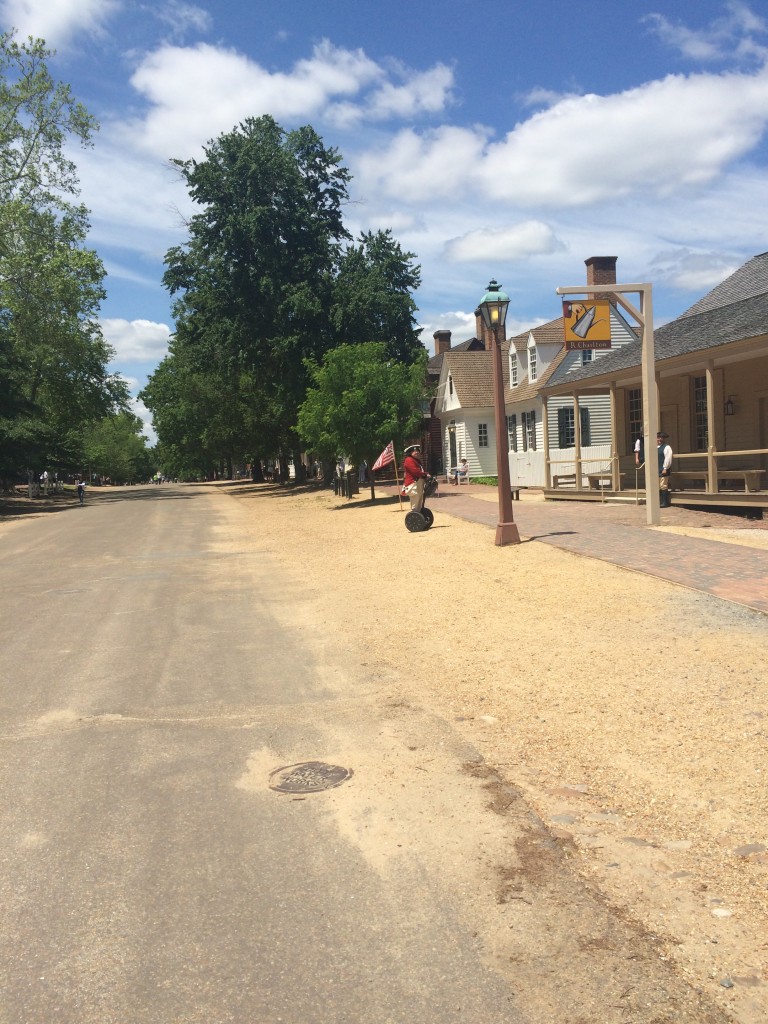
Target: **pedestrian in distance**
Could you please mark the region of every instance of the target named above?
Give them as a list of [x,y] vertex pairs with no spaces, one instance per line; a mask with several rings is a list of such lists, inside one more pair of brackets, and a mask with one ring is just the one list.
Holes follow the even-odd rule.
[[659,478],[659,488],[660,508],[666,508],[671,507],[670,479],[673,454],[672,446],[666,443],[669,435],[660,431],[656,434]]
[[466,458],[462,458],[459,466],[453,470],[453,474],[452,484],[458,485],[460,479],[466,478],[468,473],[469,467],[468,462]]
[[77,492],[80,505],[84,505],[85,489],[85,483],[82,479],[77,482]]

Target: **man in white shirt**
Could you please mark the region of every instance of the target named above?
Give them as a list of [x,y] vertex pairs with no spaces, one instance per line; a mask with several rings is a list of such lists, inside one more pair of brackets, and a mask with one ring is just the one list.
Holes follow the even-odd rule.
[[659,475],[660,509],[671,507],[671,495],[669,486],[673,453],[671,446],[666,442],[669,435],[660,431],[656,434]]

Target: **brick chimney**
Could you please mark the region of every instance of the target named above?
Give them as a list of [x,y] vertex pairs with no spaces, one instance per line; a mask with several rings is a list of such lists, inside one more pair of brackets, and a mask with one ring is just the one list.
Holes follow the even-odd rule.
[[[604,256],[602,257],[591,257],[584,261],[587,268],[587,285],[607,285],[616,283],[616,269],[617,257]],[[588,298],[608,298],[610,301],[611,296],[607,294],[603,294],[599,296],[591,295]]]
[[440,355],[451,349],[451,338],[452,332],[449,330],[439,330],[433,333],[433,337],[435,346],[435,355]]
[[[482,342],[486,351],[492,351],[493,333],[490,329],[486,327],[480,308],[478,307],[475,311],[476,326],[475,331],[476,338]],[[499,336],[499,342],[506,341],[506,323]]]

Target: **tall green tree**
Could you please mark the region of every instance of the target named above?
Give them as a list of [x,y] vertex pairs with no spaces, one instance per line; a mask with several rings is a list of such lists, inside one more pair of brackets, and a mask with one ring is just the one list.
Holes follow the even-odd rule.
[[[326,461],[342,453],[350,456],[356,465],[364,460],[371,466],[389,441],[393,440],[398,449],[404,439],[419,431],[423,416],[422,408],[426,370],[426,351],[409,365],[390,358],[385,343],[365,343],[356,345],[343,345],[327,353],[321,365],[309,364],[312,383],[298,416],[299,431],[309,448]],[[371,499],[375,498],[374,480],[371,473]]]
[[77,201],[78,186],[76,168],[64,151],[71,140],[88,146],[97,124],[81,104],[76,102],[68,85],[53,81],[47,63],[52,54],[39,39],[19,44],[10,33],[0,34],[0,341],[11,376],[5,416],[0,416],[0,454],[3,473],[13,474],[31,463],[66,466],[77,464],[83,425],[126,406],[127,385],[107,370],[112,351],[102,337],[97,318],[103,291],[104,269],[96,254],[84,246],[88,228],[87,211]]
[[65,197],[75,197],[79,190],[76,165],[65,154],[65,144],[74,138],[87,146],[98,126],[95,120],[73,96],[69,85],[53,81],[47,62],[53,54],[39,38],[19,43],[10,32],[0,33],[0,203],[14,199],[36,209],[60,209],[73,203]]
[[403,250],[389,230],[362,233],[357,244],[348,246],[342,256],[334,284],[332,318],[336,335],[350,345],[372,341],[383,342],[390,357],[403,362],[411,362],[425,351],[419,339],[420,332],[415,319],[416,308],[413,293],[421,283],[420,268],[414,262],[414,254]]
[[213,364],[201,369],[173,339],[169,354],[150,377],[139,397],[153,414],[153,422],[164,456],[163,466],[174,475],[186,477],[201,475],[207,477],[220,473],[231,476],[233,463],[252,459],[251,444],[254,434],[252,422],[253,413],[248,398],[250,391],[245,372],[233,369],[228,373]]
[[88,426],[84,431],[83,444],[84,467],[101,476],[109,477],[115,483],[130,483],[150,479],[152,463],[152,453],[142,432],[143,426],[141,419],[128,411],[123,411],[113,416],[108,416]]
[[[346,199],[349,176],[336,150],[327,148],[310,126],[286,133],[270,116],[247,120],[206,147],[204,161],[176,161],[191,195],[202,209],[190,219],[188,243],[167,252],[164,283],[177,299],[174,309],[177,343],[201,369],[215,366],[218,378],[231,382],[241,370],[272,410],[265,447],[295,451],[295,412],[306,390],[304,356],[320,356],[331,343],[329,316],[333,278],[341,241],[348,237],[342,221],[342,204]],[[222,401],[232,401],[232,393],[220,395]]]
[[[383,342],[390,357],[408,364],[422,357],[412,292],[420,283],[420,270],[387,230],[365,234],[354,244],[342,221],[350,177],[337,150],[327,147],[309,125],[288,133],[269,116],[248,120],[207,145],[202,161],[175,161],[199,210],[190,220],[188,242],[167,252],[164,283],[175,298],[176,333],[162,383],[151,380],[143,396],[154,415],[160,441],[183,420],[185,434],[180,450],[194,449],[193,430],[198,431],[199,451],[214,443],[232,451],[239,430],[241,446],[254,459],[292,452],[300,470],[296,417],[309,385],[307,366],[319,363],[326,352],[343,343]],[[174,397],[170,383],[187,391]]]

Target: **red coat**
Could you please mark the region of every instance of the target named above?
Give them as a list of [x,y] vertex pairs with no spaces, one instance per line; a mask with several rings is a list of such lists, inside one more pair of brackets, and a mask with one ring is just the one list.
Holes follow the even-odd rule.
[[405,458],[403,465],[404,475],[404,486],[408,486],[414,483],[421,478],[426,478],[428,475],[423,466],[419,458],[413,454],[409,454]]

